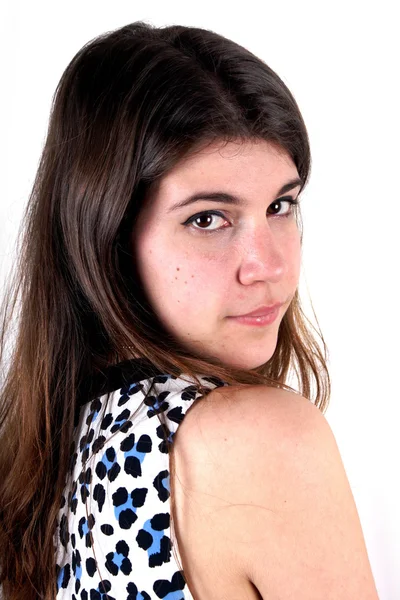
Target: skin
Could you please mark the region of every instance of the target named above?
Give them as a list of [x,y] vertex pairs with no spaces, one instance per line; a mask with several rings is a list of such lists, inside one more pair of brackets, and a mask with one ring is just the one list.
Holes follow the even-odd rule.
[[[285,200],[275,205],[279,198],[298,198],[300,185],[282,195],[276,195],[282,186],[299,176],[296,166],[286,152],[269,142],[254,140],[238,143],[212,143],[181,161],[151,189],[132,231],[132,245],[136,256],[138,272],[151,305],[166,328],[185,347],[203,357],[217,357],[226,365],[251,369],[266,363],[275,351],[279,326],[298,286],[301,257],[300,233],[291,205]],[[275,322],[259,327],[244,325],[229,317],[247,314],[262,305],[269,305],[284,301]],[[246,204],[238,206],[203,199],[188,206],[168,212],[172,205],[199,191],[203,192],[222,191],[240,196]],[[220,211],[224,216],[204,215],[185,227],[183,223],[201,211]]]

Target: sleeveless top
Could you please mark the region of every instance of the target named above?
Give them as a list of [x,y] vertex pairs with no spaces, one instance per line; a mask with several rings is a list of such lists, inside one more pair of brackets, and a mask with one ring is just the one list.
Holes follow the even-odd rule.
[[[170,491],[169,446],[186,412],[197,398],[202,396],[192,380],[160,372],[144,358],[122,362],[106,370],[102,379],[98,376],[96,396],[91,396],[89,391],[83,393],[78,401],[70,466],[59,513],[54,541],[56,550],[57,600],[193,600],[181,568],[175,558],[182,562],[177,544],[171,539],[170,520]],[[199,376],[201,383],[210,390],[228,384],[216,377]],[[157,413],[165,414],[166,427],[159,420]]]

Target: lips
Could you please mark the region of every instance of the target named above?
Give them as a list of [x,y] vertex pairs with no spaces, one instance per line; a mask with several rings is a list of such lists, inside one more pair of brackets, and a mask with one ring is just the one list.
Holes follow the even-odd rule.
[[240,315],[236,315],[242,317],[258,317],[265,316],[273,312],[282,306],[285,303],[276,303],[276,304],[268,306],[267,305],[263,305],[257,308],[253,311],[249,313]]

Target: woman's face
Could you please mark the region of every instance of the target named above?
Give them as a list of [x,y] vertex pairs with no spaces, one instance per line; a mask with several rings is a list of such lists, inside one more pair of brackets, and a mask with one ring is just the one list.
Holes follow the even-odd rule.
[[[215,143],[180,162],[151,191],[135,224],[132,239],[139,275],[150,303],[166,329],[187,348],[202,357],[217,357],[227,365],[249,369],[258,367],[269,360],[275,351],[280,323],[295,293],[299,279],[301,255],[300,233],[289,200],[297,198],[301,186],[294,184],[289,191],[281,192],[281,188],[299,177],[296,167],[288,155],[270,143],[263,141],[242,143]],[[261,306],[283,303],[273,323],[260,326],[241,322],[234,317],[252,312]],[[228,196],[213,200],[203,197],[210,193]],[[189,203],[188,198],[195,194],[199,199]],[[229,196],[234,196],[239,200],[235,203]],[[174,206],[184,202],[186,206]]]

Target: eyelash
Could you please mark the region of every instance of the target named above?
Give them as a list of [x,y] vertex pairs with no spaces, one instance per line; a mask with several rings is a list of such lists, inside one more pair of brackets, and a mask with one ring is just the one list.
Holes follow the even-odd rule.
[[[218,216],[226,220],[227,220],[224,214],[219,211],[209,210],[207,211],[203,211],[192,216],[187,221],[182,224],[185,226],[191,226],[195,220],[203,216],[213,215]],[[286,202],[290,204],[291,208],[286,214],[280,215],[272,215],[272,217],[283,218],[287,218],[294,213],[294,207],[299,204],[299,200],[295,200],[291,198],[283,198],[271,203],[274,204]],[[209,230],[205,228],[196,227],[192,226],[196,231],[200,231],[209,234],[219,231],[227,227],[222,227],[215,229]]]

